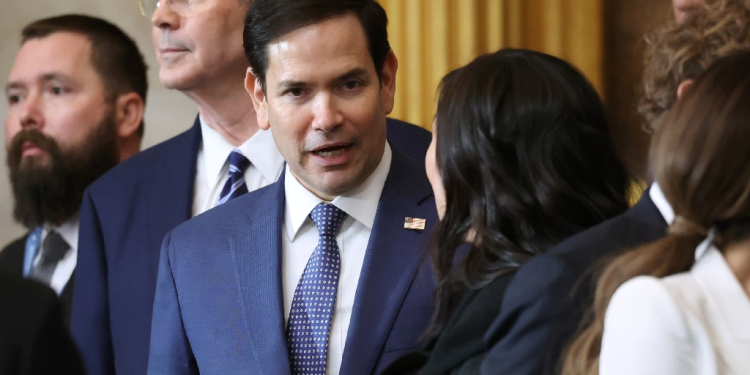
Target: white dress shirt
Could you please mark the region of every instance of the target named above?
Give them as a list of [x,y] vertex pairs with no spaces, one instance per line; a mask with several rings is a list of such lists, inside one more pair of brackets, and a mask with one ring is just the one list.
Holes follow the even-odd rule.
[[654,182],[649,190],[649,196],[665,220],[668,225],[672,224],[675,216],[674,211],[670,204],[667,200],[662,191],[658,183]]
[[[348,215],[342,222],[336,237],[339,248],[341,263],[337,296],[331,324],[327,360],[327,374],[334,375],[339,373],[359,279],[382,191],[390,168],[392,155],[390,146],[386,144],[385,151],[379,165],[363,184],[346,195],[336,197],[331,203]],[[282,279],[285,323],[288,322],[294,292],[307,264],[318,242],[318,232],[309,214],[322,200],[302,186],[292,174],[287,165],[285,179],[285,205],[282,246]]]
[[277,181],[283,168],[284,160],[274,142],[271,132],[260,130],[239,147],[235,147],[204,122],[203,117],[199,117],[200,121],[202,140],[197,156],[196,175],[193,206],[193,217],[216,206],[223,187],[229,177],[229,166],[228,157],[235,148],[239,149],[242,153],[251,163],[245,172],[245,183],[249,192],[253,191]]
[[625,283],[617,289],[606,311],[600,361],[600,375],[689,375],[693,374],[730,375],[750,374],[750,300],[718,250],[711,244],[690,271],[660,279],[648,276],[637,277]]
[[57,231],[70,247],[63,257],[58,263],[52,275],[50,282],[50,286],[59,296],[67,284],[76,267],[77,261],[78,232],[79,228],[79,212],[74,215],[60,226],[55,226],[48,224],[43,225],[39,249],[36,254],[33,261],[35,267],[41,259],[41,247],[50,231]]
[[[673,209],[663,193],[658,183],[654,182],[649,191],[649,196],[663,217],[668,225],[670,225],[674,222],[675,214]],[[700,258],[706,250],[710,247],[713,238],[706,238],[696,249],[696,260]]]

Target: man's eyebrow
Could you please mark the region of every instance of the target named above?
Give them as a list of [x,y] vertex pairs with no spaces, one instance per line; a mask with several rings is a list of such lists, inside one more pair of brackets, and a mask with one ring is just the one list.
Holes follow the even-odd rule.
[[278,84],[277,89],[277,91],[283,91],[290,88],[297,88],[307,86],[307,82],[294,80],[283,80]]
[[8,95],[9,94],[11,90],[17,89],[21,89],[25,87],[25,85],[19,82],[15,81],[14,82],[10,82],[6,85],[5,90],[6,95]]
[[361,68],[355,68],[343,74],[336,79],[335,78],[335,82],[339,83],[347,81],[351,79],[358,78],[360,78],[364,76],[366,77],[367,76],[367,72],[365,69]]
[[[41,75],[38,79],[38,81],[46,83],[47,82],[56,80],[67,81],[72,81],[69,77],[61,73],[57,72],[46,73]],[[14,81],[8,83],[5,88],[6,96],[10,90],[26,88],[26,85],[18,81]]]

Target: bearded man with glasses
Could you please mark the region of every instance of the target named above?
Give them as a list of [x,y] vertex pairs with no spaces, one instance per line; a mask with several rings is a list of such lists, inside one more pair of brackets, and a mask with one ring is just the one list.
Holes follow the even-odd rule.
[[[227,201],[275,182],[282,173],[284,162],[270,132],[259,130],[251,98],[244,88],[244,80],[249,67],[243,48],[244,17],[253,0],[139,0],[139,6],[143,14],[151,19],[154,45],[160,67],[159,78],[166,88],[178,90],[197,103],[198,115],[192,127],[183,133],[135,156],[110,172],[87,190],[82,208],[77,279],[74,295],[71,329],[90,374],[143,374],[147,371],[152,312],[161,244],[166,234],[188,219]],[[414,159],[423,159],[430,142],[430,134],[421,128],[394,120],[388,120],[388,140]]]

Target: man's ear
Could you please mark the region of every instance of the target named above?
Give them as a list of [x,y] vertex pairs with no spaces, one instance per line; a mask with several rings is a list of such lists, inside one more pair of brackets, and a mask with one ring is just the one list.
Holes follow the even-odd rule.
[[396,85],[396,75],[398,68],[398,59],[392,50],[390,50],[387,55],[385,60],[381,77],[381,93],[385,109],[386,109],[386,114],[390,114],[394,108]]
[[143,119],[145,111],[145,104],[141,96],[133,91],[128,93],[120,94],[115,103],[115,121],[116,121],[118,137],[122,139],[130,138],[132,136],[136,133]]
[[688,79],[684,81],[678,86],[677,93],[677,99],[681,99],[684,95],[693,85],[695,81],[692,79]]
[[248,67],[245,80],[245,86],[246,90],[251,97],[256,114],[257,122],[260,129],[267,130],[270,128],[270,123],[267,110],[267,102],[266,97],[259,80],[253,73],[252,69]]

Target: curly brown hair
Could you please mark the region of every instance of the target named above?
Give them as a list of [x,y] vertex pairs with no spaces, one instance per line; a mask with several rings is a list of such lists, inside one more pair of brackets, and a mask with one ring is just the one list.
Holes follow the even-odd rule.
[[659,127],[667,110],[671,108],[677,99],[677,89],[683,81],[696,78],[718,59],[737,52],[750,50],[750,0],[717,0],[708,2],[705,8],[699,8],[692,12],[682,24],[673,20],[646,37],[645,66],[642,83],[642,91],[638,110],[644,118],[644,128],[650,132]]

